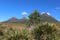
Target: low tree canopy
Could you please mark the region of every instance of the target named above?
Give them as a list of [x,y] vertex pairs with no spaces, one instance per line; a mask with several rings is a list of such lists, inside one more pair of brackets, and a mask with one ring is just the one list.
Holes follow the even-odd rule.
[[40,14],[36,9],[34,12],[29,15],[29,23],[32,24],[36,24],[40,23]]

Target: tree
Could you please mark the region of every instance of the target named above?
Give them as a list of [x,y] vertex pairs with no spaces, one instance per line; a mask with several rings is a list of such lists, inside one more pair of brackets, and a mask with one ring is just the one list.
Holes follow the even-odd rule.
[[40,23],[40,14],[36,9],[34,12],[29,15],[29,23],[32,24],[36,24]]

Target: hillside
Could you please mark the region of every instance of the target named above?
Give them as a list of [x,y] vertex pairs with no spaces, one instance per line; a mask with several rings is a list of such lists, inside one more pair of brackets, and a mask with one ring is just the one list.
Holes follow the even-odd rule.
[[24,17],[21,19],[15,18],[17,17],[13,17],[5,21],[2,22],[5,23],[26,23],[27,19]]
[[[50,22],[55,23],[53,22],[58,22],[58,20],[57,20],[53,17],[52,16],[45,13],[40,15],[41,17],[41,22]],[[19,19],[15,17],[13,17],[3,22],[4,23],[26,23],[27,19],[28,18],[23,17],[22,19]]]
[[46,14],[42,14],[41,17],[41,21],[44,22],[50,22],[55,23],[53,22],[58,22],[58,20],[57,20],[53,17],[52,16],[45,13]]

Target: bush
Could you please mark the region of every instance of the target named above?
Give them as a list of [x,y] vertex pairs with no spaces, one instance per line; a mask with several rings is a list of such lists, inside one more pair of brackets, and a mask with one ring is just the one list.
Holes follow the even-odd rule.
[[49,23],[43,23],[45,24],[40,24],[35,27],[33,27],[33,29],[31,33],[31,34],[33,37],[33,39],[38,40],[55,40],[57,36],[56,34],[57,32],[56,26],[53,25]]
[[[41,23],[35,26],[33,26],[29,28],[26,27],[22,28],[24,27],[20,28],[16,28],[6,27],[6,29],[3,31],[1,29],[0,33],[1,31],[3,35],[0,36],[0,40],[59,40],[56,38],[60,35],[57,35],[59,32],[57,29],[56,25],[48,23]],[[5,27],[0,27],[1,28],[5,28]],[[58,32],[58,33],[57,34],[57,32]]]
[[29,32],[27,29],[27,28],[18,29],[14,29],[10,27],[9,26],[6,30],[8,31],[4,32],[3,31],[4,35],[0,38],[2,40],[28,40],[28,36]]

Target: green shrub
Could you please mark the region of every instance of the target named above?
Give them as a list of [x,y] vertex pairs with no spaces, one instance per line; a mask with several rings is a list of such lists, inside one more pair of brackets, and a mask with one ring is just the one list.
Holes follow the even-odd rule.
[[[59,30],[58,32],[57,28],[55,24],[47,23],[41,23],[39,24],[35,25],[37,26],[33,26],[29,28],[26,27],[18,28],[6,27],[7,28],[3,31],[4,30],[0,30],[1,33],[2,31],[3,35],[0,36],[0,40],[59,40],[57,39],[60,34],[59,35],[58,34],[59,33],[60,33]],[[5,27],[0,27],[0,28],[4,28]]]
[[33,39],[38,40],[55,40],[57,35],[56,36],[57,31],[56,26],[53,25],[49,23],[43,23],[45,24],[40,24],[33,28],[32,32],[31,33],[32,37],[33,35]]
[[7,31],[2,33],[4,33],[3,37],[2,35],[0,39],[3,40],[28,40],[28,36],[29,32],[27,29],[28,28],[23,28],[19,29],[15,28],[17,29],[14,29],[10,27],[9,27],[5,30]]

